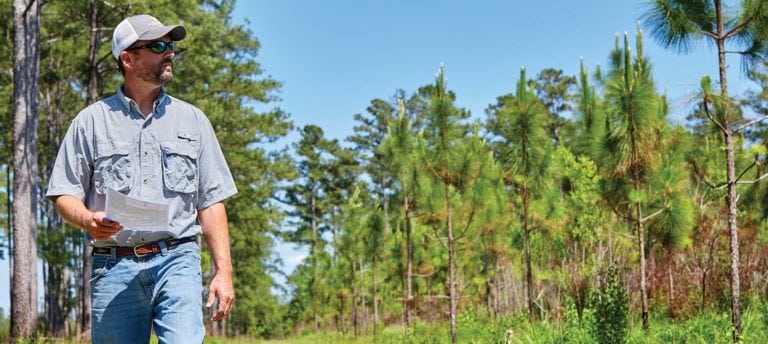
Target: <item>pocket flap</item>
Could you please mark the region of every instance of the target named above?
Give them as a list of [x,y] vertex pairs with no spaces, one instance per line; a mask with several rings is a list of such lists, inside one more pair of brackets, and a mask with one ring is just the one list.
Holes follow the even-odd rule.
[[166,154],[171,154],[182,155],[194,160],[198,159],[199,147],[187,143],[179,142],[162,142],[161,145],[162,151]]

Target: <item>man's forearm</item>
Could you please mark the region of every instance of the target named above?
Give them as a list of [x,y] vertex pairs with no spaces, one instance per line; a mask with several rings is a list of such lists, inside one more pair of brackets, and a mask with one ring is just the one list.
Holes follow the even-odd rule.
[[235,295],[232,278],[232,269],[227,219],[226,215],[226,211],[223,203],[219,202],[207,208],[199,210],[198,219],[203,229],[204,236],[209,247],[216,271],[214,276],[210,283],[208,300],[205,307],[212,307],[217,299],[219,304],[213,311],[211,321],[219,321],[228,315],[231,311]]
[[203,234],[211,254],[213,263],[216,269],[216,273],[224,273],[231,276],[232,270],[230,251],[230,244],[226,211],[223,203],[219,202],[212,205],[206,208],[199,210],[198,218],[203,230]]
[[74,196],[68,195],[62,195],[57,197],[55,202],[56,208],[61,217],[68,223],[78,228],[83,229],[87,227],[85,224],[87,219],[93,218],[90,211],[89,211],[81,200]]

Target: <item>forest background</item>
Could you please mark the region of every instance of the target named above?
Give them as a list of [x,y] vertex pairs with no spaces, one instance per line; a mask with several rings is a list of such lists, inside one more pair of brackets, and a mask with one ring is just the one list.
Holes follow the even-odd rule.
[[[643,17],[652,7],[648,2],[549,3],[520,5],[492,1],[469,5],[458,1],[399,4],[378,1],[353,3],[194,1],[172,2],[85,2],[63,1],[42,2],[39,140],[39,194],[43,194],[52,157],[69,120],[90,100],[112,94],[120,79],[108,57],[110,30],[125,15],[147,11],[165,22],[183,22],[190,31],[175,66],[177,80],[168,86],[170,93],[199,105],[213,121],[242,193],[229,203],[238,295],[237,310],[225,323],[210,329],[213,334],[276,337],[322,329],[358,334],[375,333],[379,327],[419,321],[456,323],[456,315],[468,312],[493,318],[523,313],[532,319],[563,319],[572,309],[580,319],[593,308],[612,265],[626,288],[631,315],[659,314],[681,320],[703,310],[732,312],[730,248],[725,191],[713,184],[726,180],[725,144],[707,115],[740,125],[764,115],[764,64],[742,65],[739,53],[728,56],[731,103],[711,96],[720,93],[716,48],[702,40],[686,55],[659,46],[651,34],[655,22]],[[82,234],[62,223],[41,196],[37,214],[41,296],[41,333],[62,337],[82,332],[81,262]],[[764,186],[740,186],[741,278],[745,301],[765,297]],[[754,126],[737,134],[736,163],[743,181],[762,177],[763,127]],[[6,43],[0,50],[3,73],[0,86],[4,99],[12,99],[12,45],[11,7],[1,7]],[[3,256],[11,256],[11,163],[3,164]],[[2,112],[3,143],[10,148],[13,108],[10,103]],[[641,118],[643,146],[633,146],[630,131],[632,118]],[[740,3],[727,1],[738,28]],[[728,49],[749,49],[747,38]],[[763,1],[745,2],[759,13]],[[1,161],[10,163],[13,151],[6,150]]]

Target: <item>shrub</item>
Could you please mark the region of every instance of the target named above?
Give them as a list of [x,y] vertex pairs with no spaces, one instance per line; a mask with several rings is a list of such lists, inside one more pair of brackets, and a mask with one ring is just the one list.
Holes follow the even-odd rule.
[[600,272],[600,288],[593,298],[596,337],[599,343],[609,344],[622,343],[626,342],[628,314],[628,297],[625,288],[618,275],[617,269],[615,265],[611,265],[607,269]]

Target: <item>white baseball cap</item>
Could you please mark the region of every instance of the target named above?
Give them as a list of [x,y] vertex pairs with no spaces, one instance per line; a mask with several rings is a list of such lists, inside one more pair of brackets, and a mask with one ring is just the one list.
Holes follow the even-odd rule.
[[155,18],[149,15],[142,14],[126,18],[117,25],[113,33],[112,44],[112,53],[115,59],[118,59],[119,54],[139,40],[153,40],[161,38],[167,35],[173,41],[179,41],[184,39],[186,35],[186,30],[184,26],[180,25],[171,25],[165,26]]

